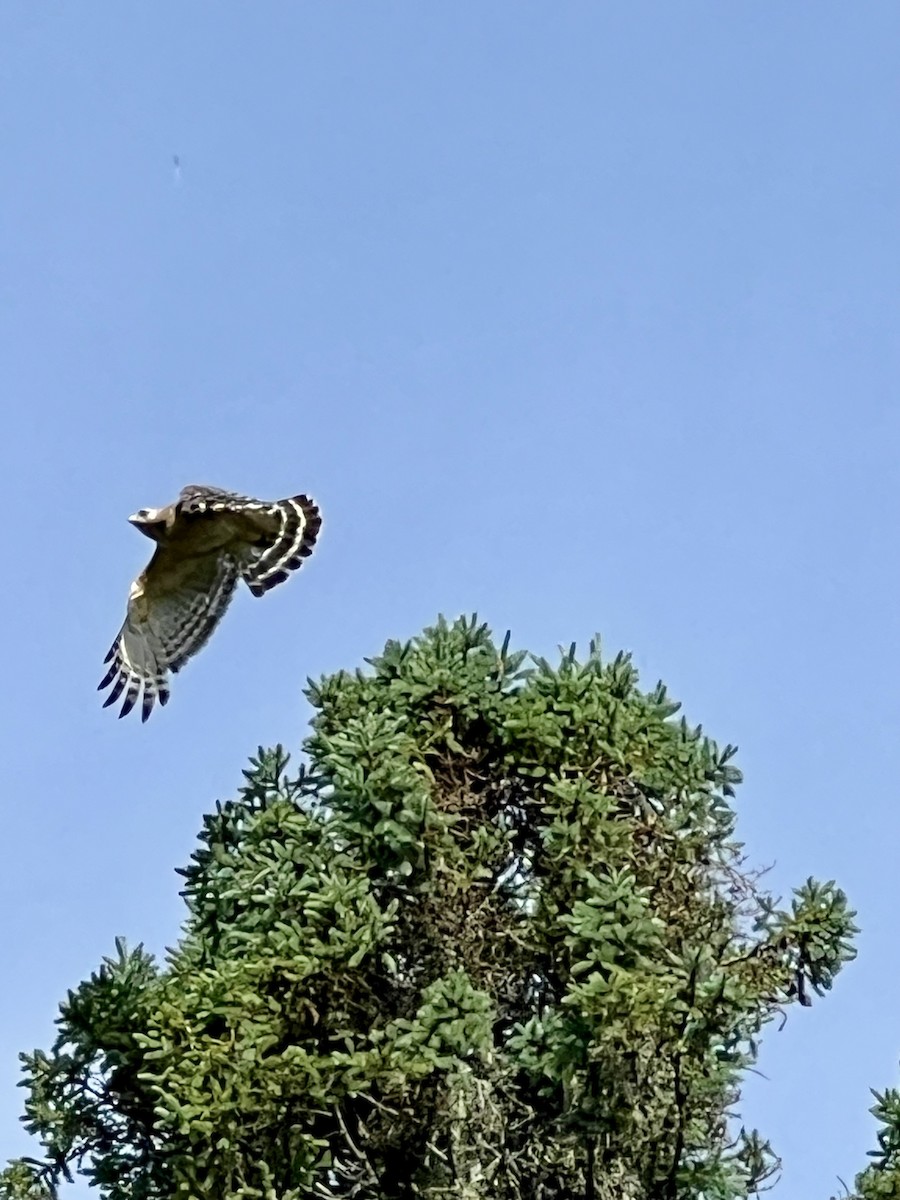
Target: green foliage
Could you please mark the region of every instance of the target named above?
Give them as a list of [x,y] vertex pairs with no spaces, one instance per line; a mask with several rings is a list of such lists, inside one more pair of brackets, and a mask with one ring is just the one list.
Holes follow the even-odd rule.
[[870,1110],[880,1126],[877,1134],[878,1150],[870,1151],[871,1165],[857,1176],[852,1196],[845,1190],[845,1200],[898,1200],[900,1196],[900,1089],[890,1088],[883,1093],[873,1092],[876,1101]]
[[25,1055],[26,1123],[45,1148],[43,1160],[17,1160],[0,1179],[0,1197],[45,1200],[75,1171],[87,1176],[108,1200],[394,1198],[732,1200],[754,1194],[778,1165],[766,1141],[754,1132],[734,1132],[731,1113],[763,1027],[795,1000],[808,1005],[852,955],[853,915],[836,885],[807,882],[784,909],[761,889],[734,840],[735,756],[680,720],[662,685],[643,693],[627,655],[604,663],[597,640],[582,663],[570,649],[555,666],[496,645],[476,620],[439,624],[409,644],[389,643],[367,672],[338,673],[308,688],[315,711],[305,767],[292,775],[282,749],[258,752],[238,797],[208,815],[184,880],[187,918],[182,938],[163,966],[124,945],[62,1005],[53,1049]]

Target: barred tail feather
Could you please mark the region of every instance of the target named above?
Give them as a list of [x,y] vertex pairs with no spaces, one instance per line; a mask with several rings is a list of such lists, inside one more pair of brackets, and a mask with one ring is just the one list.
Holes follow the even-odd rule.
[[277,502],[275,509],[280,520],[279,531],[255,548],[253,558],[243,566],[242,574],[253,596],[260,596],[273,587],[285,581],[291,571],[300,567],[304,559],[311,554],[321,527],[321,518],[318,507],[304,494]]

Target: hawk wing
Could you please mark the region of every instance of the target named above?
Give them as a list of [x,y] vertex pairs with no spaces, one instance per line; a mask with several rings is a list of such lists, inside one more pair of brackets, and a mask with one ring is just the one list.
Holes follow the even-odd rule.
[[113,685],[103,707],[115,703],[124,690],[125,696],[119,716],[123,717],[131,711],[142,691],[142,722],[147,720],[157,699],[163,706],[169,699],[168,673],[175,673],[206,643],[231,601],[239,575],[239,564],[232,554],[214,552],[179,563],[169,551],[159,548],[147,569],[132,588],[125,621],[105,660],[111,666],[97,690]]
[[179,512],[185,520],[209,519],[215,516],[224,517],[233,523],[242,576],[254,596],[259,596],[288,578],[290,572],[300,567],[304,559],[311,555],[321,527],[321,517],[317,505],[304,494],[272,502],[268,502],[202,485],[191,485],[182,490],[178,503]]

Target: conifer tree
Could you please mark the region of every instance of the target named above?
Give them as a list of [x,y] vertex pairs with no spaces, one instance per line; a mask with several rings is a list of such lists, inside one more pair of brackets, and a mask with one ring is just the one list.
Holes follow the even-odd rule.
[[883,1092],[873,1091],[875,1102],[870,1111],[878,1123],[877,1149],[869,1152],[871,1164],[857,1176],[853,1194],[845,1189],[838,1200],[898,1200],[900,1196],[900,1089],[888,1088]]
[[571,648],[554,665],[499,646],[475,619],[439,624],[408,644],[389,643],[366,671],[336,674],[308,687],[314,714],[303,766],[293,771],[282,748],[258,752],[237,797],[208,814],[183,881],[187,915],[182,937],[163,964],[125,943],[63,1002],[53,1048],[23,1055],[27,1126],[42,1142],[41,1157],[11,1162],[0,1184],[6,1200],[44,1200],[81,1172],[106,1200],[357,1198],[361,1200],[733,1200],[755,1194],[778,1167],[765,1135],[741,1129],[734,1111],[763,1026],[827,991],[852,950],[853,915],[836,885],[807,880],[782,907],[743,860],[731,804],[740,776],[731,746],[722,747],[680,719],[662,684],[644,693],[627,655],[604,662],[597,639],[582,662]]

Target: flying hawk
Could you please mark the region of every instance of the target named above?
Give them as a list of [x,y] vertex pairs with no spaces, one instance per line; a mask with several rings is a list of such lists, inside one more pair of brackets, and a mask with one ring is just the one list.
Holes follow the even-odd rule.
[[125,692],[120,718],[131,711],[142,692],[142,722],[147,720],[157,699],[162,706],[169,699],[168,672],[176,673],[207,641],[228,606],[240,577],[256,597],[282,582],[311,554],[322,525],[318,507],[304,494],[271,503],[206,486],[191,485],[183,489],[175,503],[160,509],[141,509],[128,520],[157,544],[149,565],[131,585],[125,621],[104,662],[111,664],[97,690],[113,685],[103,707],[110,706]]

